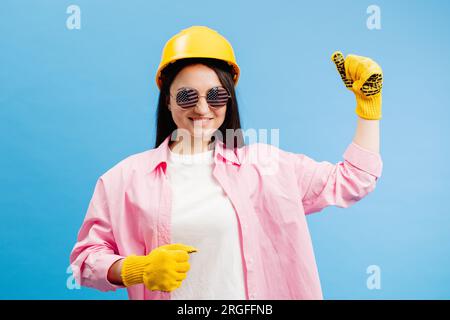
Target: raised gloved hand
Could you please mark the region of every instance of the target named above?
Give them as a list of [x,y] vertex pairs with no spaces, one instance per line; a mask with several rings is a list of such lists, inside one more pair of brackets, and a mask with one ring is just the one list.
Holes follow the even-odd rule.
[[344,59],[342,53],[337,51],[332,54],[331,59],[336,65],[338,71],[343,81],[347,88],[354,92],[357,104],[356,107],[356,113],[364,119],[375,120],[381,119],[382,114],[381,110],[382,100],[382,95],[381,91],[382,87],[382,69],[376,62],[369,58],[350,54]]
[[189,253],[199,251],[194,247],[179,243],[160,246],[154,249],[147,256],[137,256],[133,255],[129,256],[124,259],[121,274],[123,284],[127,287],[137,284],[144,283],[147,289],[152,290],[157,290],[169,292],[174,290],[180,286],[182,282],[187,276],[187,272],[190,268],[189,261]]

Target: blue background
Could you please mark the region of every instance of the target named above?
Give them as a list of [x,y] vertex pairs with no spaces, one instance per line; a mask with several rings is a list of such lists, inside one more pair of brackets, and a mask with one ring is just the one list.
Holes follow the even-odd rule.
[[[383,67],[384,75],[381,153],[384,161],[384,171],[375,191],[349,209],[331,207],[308,217],[325,299],[450,299],[450,214],[445,199],[450,199],[449,164],[450,109],[448,100],[450,5],[447,1],[282,1],[168,1],[2,1],[0,5],[0,213],[0,299],[127,299],[126,290],[106,293],[87,288],[72,291],[67,288],[69,257],[98,177],[127,155],[153,148],[155,133],[155,115],[158,93],[154,78],[163,45],[172,35],[192,25],[206,25],[222,33],[233,45],[242,73],[237,89],[243,128],[280,128],[280,148],[337,163],[352,139],[356,126],[353,94],[343,86],[330,57],[334,50],[371,57]],[[67,8],[71,3],[81,7],[81,30],[66,29]],[[367,8],[372,3],[381,7],[381,31],[366,28]],[[368,265],[378,265],[381,270],[381,290],[369,290],[366,285]]]

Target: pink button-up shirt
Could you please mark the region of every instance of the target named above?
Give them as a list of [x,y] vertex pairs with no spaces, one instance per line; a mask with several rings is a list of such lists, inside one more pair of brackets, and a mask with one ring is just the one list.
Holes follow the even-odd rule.
[[[305,214],[317,212],[330,205],[347,207],[359,200],[373,190],[382,170],[382,161],[380,155],[365,149],[353,142],[349,144],[343,156],[344,160],[334,164],[325,161],[318,162],[302,154],[291,153],[268,144],[256,143],[232,150],[226,148],[219,140],[215,146],[213,174],[228,196],[234,208],[239,226],[239,236],[247,299],[323,299],[321,287]],[[98,180],[76,243],[69,257],[75,279],[81,285],[107,291],[124,287],[110,283],[107,279],[108,268],[116,261],[129,255],[145,255],[158,246],[171,243],[171,190],[166,170],[170,135],[159,147],[126,158],[102,175]],[[129,299],[170,299],[171,292],[148,291],[143,284],[127,287]]]

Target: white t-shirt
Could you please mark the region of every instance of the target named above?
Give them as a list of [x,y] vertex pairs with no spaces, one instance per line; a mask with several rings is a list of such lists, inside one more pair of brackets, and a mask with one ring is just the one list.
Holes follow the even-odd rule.
[[182,155],[169,149],[167,172],[172,192],[172,219],[171,223],[172,237],[172,243],[181,243],[196,247],[199,251],[189,254],[190,269],[180,287],[171,292],[172,300],[193,299],[203,300],[208,299],[245,300],[245,288],[238,228],[238,220],[234,209],[227,195],[212,174],[214,163],[213,150],[194,154]]

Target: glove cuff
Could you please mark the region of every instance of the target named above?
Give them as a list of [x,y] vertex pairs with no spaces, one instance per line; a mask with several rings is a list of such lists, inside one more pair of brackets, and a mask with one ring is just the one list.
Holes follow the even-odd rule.
[[377,120],[381,119],[382,115],[381,109],[382,101],[381,93],[376,95],[369,98],[364,96],[358,95],[356,97],[356,101],[357,103],[355,112],[362,118],[369,120]]
[[132,255],[125,258],[123,264],[121,272],[121,276],[123,284],[127,287],[138,284],[143,283],[143,275],[145,267],[148,265],[148,260],[146,256],[138,256]]

